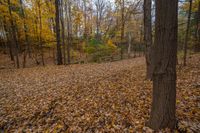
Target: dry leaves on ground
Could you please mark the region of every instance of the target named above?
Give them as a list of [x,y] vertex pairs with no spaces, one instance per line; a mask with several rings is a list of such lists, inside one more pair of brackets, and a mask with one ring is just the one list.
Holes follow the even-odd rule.
[[[9,69],[0,70],[0,131],[5,131],[12,132],[16,131],[21,132],[78,132],[128,132],[152,132],[149,128],[145,127],[145,121],[148,119],[149,115],[151,100],[151,91],[152,86],[151,82],[145,80],[145,62],[143,57],[109,63],[62,66],[53,66],[39,67],[15,70],[13,69],[7,70]],[[190,60],[190,64],[184,68],[178,68],[177,105],[177,116],[179,120],[179,126],[182,130],[186,130],[189,132],[199,132],[200,126],[200,76],[200,55],[194,55]]]

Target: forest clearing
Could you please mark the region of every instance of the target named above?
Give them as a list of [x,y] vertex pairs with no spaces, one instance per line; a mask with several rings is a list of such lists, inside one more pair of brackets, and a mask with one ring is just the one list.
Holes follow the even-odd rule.
[[[0,127],[1,131],[16,132],[45,132],[100,132],[153,132],[150,128],[145,127],[145,123],[149,116],[152,92],[152,82],[145,80],[145,61],[144,57],[139,57],[137,58],[114,62],[97,64],[98,63],[79,65],[79,64],[67,66],[51,66],[20,69],[8,69],[0,70],[0,111]],[[177,66],[178,75],[177,84],[177,106],[178,128],[180,130],[190,132],[200,132],[200,104],[200,55],[196,54],[191,56],[186,67]]]

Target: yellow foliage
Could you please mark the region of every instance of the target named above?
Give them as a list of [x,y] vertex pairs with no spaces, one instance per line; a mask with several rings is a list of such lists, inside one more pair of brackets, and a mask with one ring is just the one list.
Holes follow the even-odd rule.
[[115,49],[116,48],[118,47],[113,43],[113,42],[110,38],[107,42],[107,46],[108,46]]

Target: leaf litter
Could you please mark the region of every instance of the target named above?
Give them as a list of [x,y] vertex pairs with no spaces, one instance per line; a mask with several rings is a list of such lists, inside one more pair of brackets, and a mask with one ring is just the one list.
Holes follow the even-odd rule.
[[[85,132],[89,133],[96,132],[154,132],[144,125],[148,119],[151,105],[152,83],[149,81],[145,80],[145,61],[143,57],[139,58],[131,59],[109,63],[95,64],[74,65],[66,66],[51,66],[30,68],[15,70],[17,69],[8,69],[0,70],[0,132],[73,132],[77,133]],[[177,93],[177,114],[178,122],[176,131],[195,132],[200,132],[200,55],[195,55],[190,58],[189,63],[187,67],[182,67],[178,66]],[[167,130],[162,132],[169,132]]]

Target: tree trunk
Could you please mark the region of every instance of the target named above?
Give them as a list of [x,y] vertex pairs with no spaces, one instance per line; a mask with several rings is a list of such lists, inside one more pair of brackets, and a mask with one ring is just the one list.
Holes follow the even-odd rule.
[[71,35],[72,34],[71,31],[72,33],[71,28],[72,28],[71,25],[71,16],[70,18],[71,14],[71,2],[68,0],[66,3],[65,8],[66,6],[67,15],[66,13],[67,17],[66,15],[67,21],[67,39],[68,37],[67,41],[68,39],[67,44],[67,60],[69,65],[71,63],[70,52],[71,42],[72,44],[71,40],[72,42]]
[[192,5],[192,0],[189,1],[190,3],[189,9],[188,16],[187,26],[185,39],[184,46],[184,54],[183,61],[183,65],[186,66],[187,59],[187,55],[188,43],[189,37],[188,39],[189,34],[190,24],[191,13]]
[[96,39],[99,40],[100,40],[100,36],[99,33],[100,35],[99,31],[100,27],[100,23],[99,20],[100,22],[99,17],[99,11],[97,10],[96,24],[96,33],[97,31],[96,35]]
[[121,59],[123,59],[123,48],[124,46],[123,47],[124,35],[124,29],[125,25],[124,14],[124,0],[121,0]]
[[144,0],[144,37],[145,49],[146,65],[146,77],[147,79],[151,79],[152,77],[152,68],[151,55],[152,39],[152,29],[151,14],[151,2],[153,1],[149,0]]
[[6,23],[6,19],[4,15],[3,24],[4,28],[6,37],[7,43],[9,50],[8,49],[9,52],[11,61],[14,61],[13,48],[12,42],[9,38],[10,31],[9,30],[7,27]]
[[42,60],[42,65],[44,66],[45,65],[44,60],[43,46],[42,41],[42,22],[41,9],[41,4],[39,0],[38,4],[39,12],[39,26],[40,28],[39,37],[40,51],[41,56]]
[[155,1],[156,7],[156,11],[155,34],[155,48],[153,53],[154,55],[153,59],[154,63],[153,79],[153,98],[151,110],[149,123],[148,124],[152,129],[156,130],[166,128],[174,129],[175,128],[176,120],[175,112],[176,106],[176,77],[177,43],[177,31],[178,23],[177,19],[178,7],[178,0],[173,0],[169,2],[168,0],[157,0]]
[[20,67],[19,63],[18,50],[18,44],[17,39],[16,30],[13,20],[12,10],[11,9],[10,0],[6,1],[8,2],[8,8],[10,16],[10,20],[12,32],[13,43],[16,44],[14,46],[15,52],[14,50],[14,54],[16,58],[16,64],[18,69]]
[[105,4],[104,0],[97,0],[96,2],[95,0],[96,11],[96,15],[97,13],[96,18],[96,38],[97,40],[101,40],[101,33],[102,35],[101,28],[102,23],[101,25],[102,22],[104,9],[105,8]]
[[22,0],[20,0],[21,11],[23,19],[23,26],[25,35],[26,47],[24,53],[23,68],[25,68],[26,64],[26,56],[27,52],[30,58],[31,55],[30,54],[30,46],[28,38],[27,30],[27,26],[25,20],[25,15],[24,11],[23,4]]
[[86,0],[83,0],[84,14],[84,36],[87,40],[87,13]]
[[63,64],[62,61],[62,54],[61,50],[60,37],[60,24],[59,13],[60,15],[59,10],[60,0],[55,0],[55,4],[56,14],[55,13],[56,17],[56,32],[57,46],[57,64],[59,65]]
[[128,35],[128,58],[130,58],[131,52],[132,37],[131,32],[129,32]]
[[61,2],[61,16],[60,14],[61,19],[62,33],[62,41],[63,45],[62,43],[63,47],[63,57],[64,59],[63,60],[65,66],[66,64],[66,54],[65,49],[66,51],[65,42],[65,31],[64,18],[64,11],[63,4],[63,0]]
[[200,52],[200,2],[199,0],[198,6],[198,10],[196,16],[196,41],[195,48],[195,52]]

